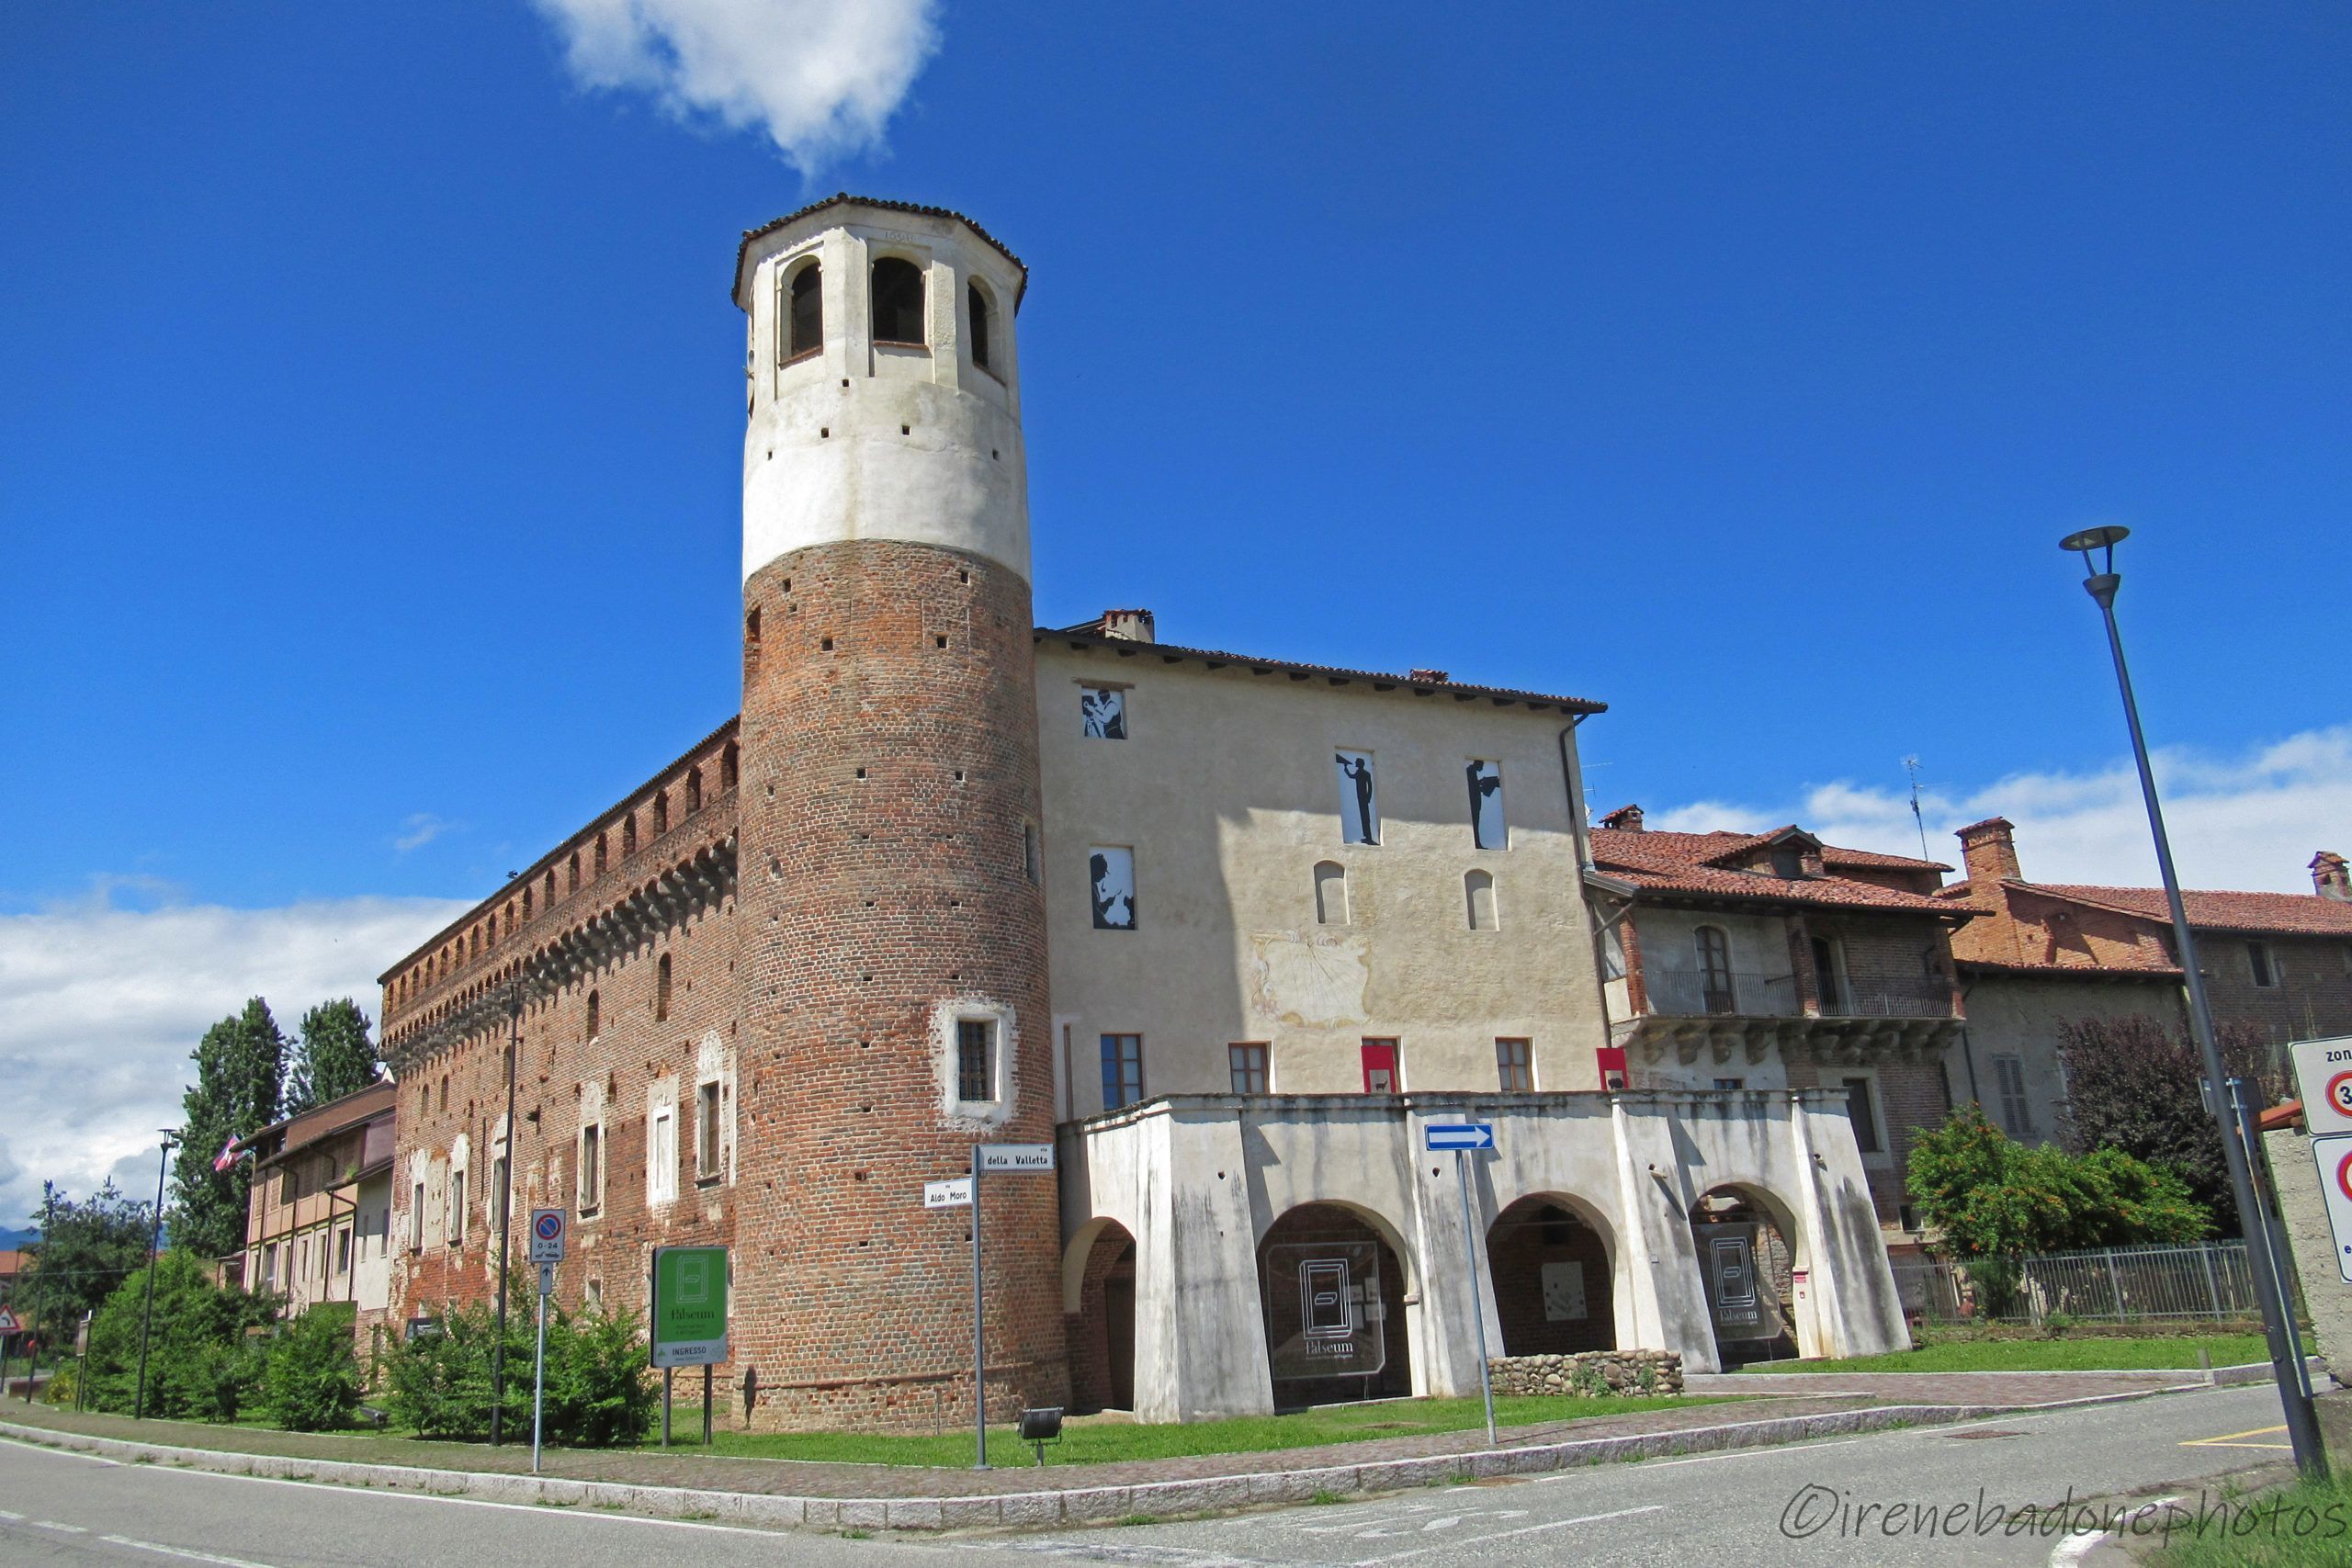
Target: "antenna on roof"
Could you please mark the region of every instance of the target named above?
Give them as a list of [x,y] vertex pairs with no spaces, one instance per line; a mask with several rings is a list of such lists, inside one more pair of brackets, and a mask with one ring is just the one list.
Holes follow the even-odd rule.
[[1907,755],[1902,760],[1910,778],[1910,805],[1918,831],[1922,861],[1930,860],[1920,804],[1919,774],[1920,760],[1915,755]]

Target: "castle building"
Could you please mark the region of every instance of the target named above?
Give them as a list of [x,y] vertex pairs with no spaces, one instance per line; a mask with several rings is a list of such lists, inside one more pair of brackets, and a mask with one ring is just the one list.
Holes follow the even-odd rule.
[[[1175,1420],[1388,1392],[1475,1391],[1472,1290],[1502,1350],[1663,1348],[1702,1368],[1772,1350],[1858,1354],[1907,1342],[1843,1089],[1791,1082],[1757,1094],[1624,1085],[1606,1022],[1575,732],[1600,704],[1412,672],[1359,671],[1160,642],[1149,612],[1116,609],[1073,627],[1035,624],[1015,321],[1028,274],[1003,244],[955,212],[837,196],[745,234],[733,287],[748,321],[741,711],[385,973],[384,1043],[399,1085],[390,1314],[413,1322],[495,1290],[502,1195],[574,1214],[563,1303],[642,1310],[652,1246],[718,1242],[731,1248],[730,1405],[750,1426],[924,1424],[972,1412],[970,1209],[925,1210],[923,1184],[966,1172],[977,1142],[1054,1144],[1057,1174],[985,1178],[988,1410],[1068,1404]],[[1427,1153],[1427,1124],[1492,1122],[1464,1225],[1451,1158]]]

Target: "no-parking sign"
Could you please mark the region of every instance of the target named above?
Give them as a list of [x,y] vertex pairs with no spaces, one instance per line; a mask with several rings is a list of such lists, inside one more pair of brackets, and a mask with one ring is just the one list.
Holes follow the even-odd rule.
[[2311,1143],[2334,1242],[2340,1274],[2345,1282],[2352,1285],[2352,1134],[2335,1134],[2312,1137]]
[[529,1241],[529,1261],[536,1263],[557,1263],[565,1259],[566,1213],[560,1209],[544,1208],[532,1211]]
[[2352,1036],[2297,1043],[2290,1047],[2308,1129],[2313,1134],[2352,1133]]

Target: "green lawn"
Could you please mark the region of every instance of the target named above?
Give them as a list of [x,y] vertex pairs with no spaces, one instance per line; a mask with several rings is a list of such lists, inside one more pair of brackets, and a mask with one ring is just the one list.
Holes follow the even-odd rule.
[[[2287,1489],[2223,1499],[2219,1494],[2205,1495],[2201,1519],[2195,1500],[2184,1502],[2183,1512],[2172,1517],[2173,1533],[2160,1538],[2170,1543],[2154,1558],[2164,1568],[2338,1568],[2352,1557],[2352,1478],[2338,1474],[2324,1483],[2301,1483]],[[2161,1524],[2149,1526],[2152,1537]]]
[[[1066,1423],[1062,1441],[1046,1448],[1047,1466],[1291,1449],[1475,1428],[1484,1425],[1479,1399],[1404,1400],[1317,1408],[1283,1416],[1237,1418],[1177,1425],[1139,1425],[1116,1417],[1083,1417]],[[863,1432],[765,1433],[717,1432],[713,1451],[718,1454],[785,1460],[951,1467],[970,1465],[975,1447],[972,1430],[952,1427],[942,1435],[900,1435]],[[1732,1401],[1687,1397],[1503,1397],[1496,1400],[1498,1426],[1518,1427]],[[1012,1427],[990,1428],[989,1461],[1000,1465],[1034,1464],[1033,1450],[1018,1441]],[[700,1408],[680,1404],[673,1415],[673,1446],[699,1452]]]
[[2200,1348],[2217,1367],[2268,1360],[2266,1340],[2254,1334],[2196,1337],[2136,1338],[1981,1339],[1931,1342],[1917,1350],[1834,1359],[1771,1362],[1751,1366],[1749,1371],[1795,1374],[1859,1371],[1943,1372],[2015,1371],[2195,1370]]

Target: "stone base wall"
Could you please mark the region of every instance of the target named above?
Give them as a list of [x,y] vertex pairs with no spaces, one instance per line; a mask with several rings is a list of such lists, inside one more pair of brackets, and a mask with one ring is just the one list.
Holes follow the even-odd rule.
[[1637,1349],[1554,1355],[1494,1358],[1488,1363],[1493,1392],[1498,1395],[1578,1394],[1596,1397],[1613,1395],[1675,1395],[1683,1392],[1682,1359],[1678,1352]]

